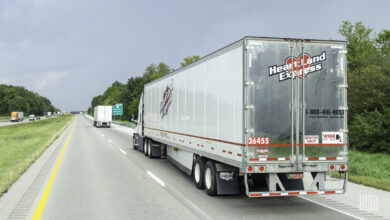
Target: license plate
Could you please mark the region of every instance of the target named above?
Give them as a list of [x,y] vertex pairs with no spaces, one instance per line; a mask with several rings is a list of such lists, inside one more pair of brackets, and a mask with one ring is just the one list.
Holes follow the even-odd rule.
[[303,173],[289,173],[288,175],[287,173],[287,178],[290,179],[302,179],[303,177]]

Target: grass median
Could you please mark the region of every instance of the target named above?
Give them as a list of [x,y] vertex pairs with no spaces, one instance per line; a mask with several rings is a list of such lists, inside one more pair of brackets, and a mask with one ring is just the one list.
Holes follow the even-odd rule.
[[60,116],[44,120],[27,123],[13,125],[2,127],[0,127],[0,197],[19,177],[50,145],[62,132],[69,124],[73,120],[74,116]]
[[[354,150],[349,150],[349,170],[348,177],[349,181],[360,184],[388,191],[390,191],[390,155],[382,153],[371,153],[358,151]],[[332,171],[331,176],[338,177],[338,173]]]

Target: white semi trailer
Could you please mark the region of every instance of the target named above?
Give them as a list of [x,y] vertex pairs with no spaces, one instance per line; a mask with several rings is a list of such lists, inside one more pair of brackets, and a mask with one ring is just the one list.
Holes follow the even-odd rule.
[[[185,172],[193,177],[196,187],[203,189],[210,195],[239,193],[242,188],[248,197],[257,197],[344,193],[346,189],[348,164],[347,96],[346,41],[287,39],[252,37],[246,37],[146,85],[139,106],[138,124],[133,137],[133,147],[142,151],[149,157],[166,157]],[[341,179],[327,181],[326,171],[339,171]]]
[[112,119],[112,106],[95,106],[94,109],[94,126],[99,127],[106,127],[110,128],[111,127]]

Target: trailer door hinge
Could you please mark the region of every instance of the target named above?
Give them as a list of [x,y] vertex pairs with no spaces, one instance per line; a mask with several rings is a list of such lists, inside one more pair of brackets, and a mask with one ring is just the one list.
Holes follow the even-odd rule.
[[245,132],[248,133],[254,133],[254,129],[246,129]]
[[248,109],[254,109],[254,106],[252,105],[246,105],[245,108]]
[[250,81],[246,81],[245,84],[247,86],[253,86],[254,84],[254,82]]
[[346,84],[341,84],[337,86],[340,88],[348,88],[348,85]]

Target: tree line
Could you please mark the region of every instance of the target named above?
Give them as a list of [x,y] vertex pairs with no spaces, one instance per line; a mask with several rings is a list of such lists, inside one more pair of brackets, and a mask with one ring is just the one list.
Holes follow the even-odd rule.
[[51,112],[58,111],[58,109],[54,107],[49,99],[45,97],[41,96],[37,93],[28,90],[23,87],[19,86],[14,86],[10,85],[0,84],[0,115],[9,115],[13,112],[23,112],[28,115],[31,114],[39,115],[43,115],[49,111]]
[[[348,42],[347,64],[348,82],[348,105],[349,145],[353,148],[364,151],[381,152],[390,153],[390,30],[382,30],[377,33],[370,28],[365,26],[362,22],[352,23],[348,21],[344,21],[340,27],[339,32]],[[170,67],[163,63],[156,65],[152,64],[148,66],[141,77],[131,77],[125,85],[115,81],[103,94],[93,98],[89,111],[91,114],[94,106],[102,104],[109,105],[120,103],[124,103],[124,118],[129,120],[133,114],[137,115],[139,99],[145,84],[165,75],[171,71]],[[181,65],[184,66],[196,60],[199,56],[185,57]]]

